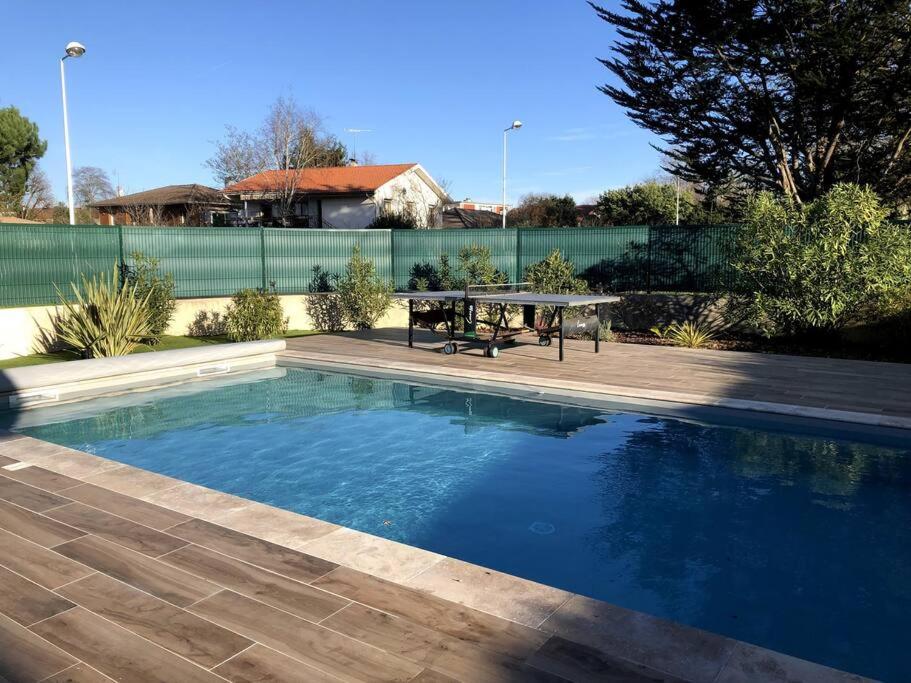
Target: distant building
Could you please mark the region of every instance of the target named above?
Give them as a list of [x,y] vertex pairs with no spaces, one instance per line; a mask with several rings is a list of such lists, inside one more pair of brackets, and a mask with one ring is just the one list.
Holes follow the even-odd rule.
[[448,208],[443,212],[442,225],[443,228],[498,228],[502,227],[502,215],[493,212],[482,210],[475,210],[460,208]]
[[448,206],[447,208],[463,209],[471,211],[485,211],[502,215],[504,206],[502,203],[490,202],[484,202],[476,201],[466,198],[466,199]]
[[220,190],[195,183],[186,185],[171,185],[94,202],[89,206],[98,212],[97,220],[102,225],[171,225],[208,226],[216,222],[216,217],[224,215],[230,209],[230,202]]
[[[419,163],[351,166],[265,171],[228,186],[223,192],[231,199],[241,223],[249,225],[287,225],[291,227],[349,229],[366,228],[382,215],[407,215],[413,217],[420,227],[440,227],[442,208],[451,200],[445,191]],[[281,198],[292,184],[294,189],[290,216],[282,216]]]

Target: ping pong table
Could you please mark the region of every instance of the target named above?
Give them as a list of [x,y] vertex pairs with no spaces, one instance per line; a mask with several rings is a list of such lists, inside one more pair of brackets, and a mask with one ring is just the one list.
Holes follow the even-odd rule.
[[[538,334],[538,345],[549,347],[553,334],[559,339],[559,360],[564,361],[564,310],[569,307],[594,306],[599,322],[602,304],[619,301],[620,297],[612,295],[543,294],[528,292],[486,292],[470,289],[464,290],[409,292],[393,293],[394,298],[408,301],[408,345],[413,348],[413,334],[416,312],[413,305],[418,301],[428,303],[437,313],[435,320],[444,324],[447,340],[442,349],[447,355],[459,352],[460,344],[471,347],[482,347],[487,357],[498,358],[501,343],[514,343],[519,335],[526,333]],[[510,327],[508,312],[509,306],[522,306],[523,320],[521,327]],[[478,308],[479,304],[488,304],[495,313],[496,320],[478,320]],[[547,307],[552,309],[549,316],[538,323],[535,316],[537,307]],[[593,333],[596,354],[600,351],[600,330],[596,328]],[[479,323],[489,328],[489,332],[478,332]],[[458,323],[461,318],[462,330],[458,332]],[[460,314],[457,307],[459,303],[463,306]]]

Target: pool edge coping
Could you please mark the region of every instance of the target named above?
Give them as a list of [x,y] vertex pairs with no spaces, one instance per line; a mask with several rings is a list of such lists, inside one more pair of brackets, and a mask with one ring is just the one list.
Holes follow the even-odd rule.
[[[45,452],[32,459],[25,459],[14,453],[10,457],[143,502],[150,503],[171,511],[193,516],[264,541],[327,560],[353,570],[533,629],[592,647],[641,666],[686,680],[722,683],[729,675],[738,680],[734,666],[758,666],[752,659],[760,657],[774,662],[775,673],[788,674],[792,672],[820,676],[819,680],[868,681],[872,679],[756,645],[727,636],[610,603],[399,542],[243,497],[230,494],[100,456],[0,428],[0,451],[6,445],[20,441],[16,448],[38,443]],[[537,623],[519,620],[515,614],[491,610],[489,601],[465,601],[452,596],[451,592],[441,592],[417,585],[414,580],[445,561],[465,572],[490,576],[501,584],[497,590],[521,595],[530,588],[539,591],[562,593],[565,597]],[[692,656],[692,648],[709,643],[724,652],[716,672],[705,678],[689,676],[683,669],[642,661],[627,651],[619,652],[605,647],[598,624],[619,613],[633,619],[638,629],[652,635],[658,634],[668,642],[689,641],[682,649],[680,658]],[[341,561],[336,557],[326,557],[310,545],[340,531],[354,533],[358,538],[367,537],[381,549],[402,549],[424,555],[437,555],[438,559],[402,580]],[[242,513],[255,505],[278,517],[292,516],[308,525],[326,525],[334,528],[298,544],[290,545],[237,526],[237,520],[224,518],[231,515],[242,518]],[[141,496],[123,492],[91,479],[116,470],[142,476],[152,476],[177,482],[171,486]],[[162,495],[179,488],[212,500],[245,502],[242,506],[230,512],[210,515],[162,500]],[[96,467],[88,474],[78,474],[62,460],[47,460],[52,455],[64,455],[77,453],[84,467],[93,462]],[[570,615],[571,627],[560,627],[561,611],[575,603],[581,603],[588,616]],[[649,638],[636,642],[630,634],[632,645],[647,653],[657,648]],[[763,679],[760,674],[770,672],[764,668],[751,669],[752,680],[780,680],[776,678]]]

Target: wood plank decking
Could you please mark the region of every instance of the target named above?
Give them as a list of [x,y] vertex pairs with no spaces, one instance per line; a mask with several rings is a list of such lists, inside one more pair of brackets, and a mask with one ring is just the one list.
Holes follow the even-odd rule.
[[542,348],[530,343],[504,347],[498,359],[488,359],[477,349],[447,357],[440,353],[440,338],[425,331],[415,330],[415,349],[407,348],[407,331],[393,328],[329,335],[316,335],[288,340],[284,358],[333,360],[375,367],[405,367],[469,378],[477,376],[529,385],[566,386],[610,393],[619,389],[627,395],[680,394],[711,405],[718,398],[868,414],[911,421],[911,364],[888,363],[739,352],[684,349],[659,346],[602,343],[600,354],[595,355],[592,343],[568,340],[566,359],[559,363],[555,347]]

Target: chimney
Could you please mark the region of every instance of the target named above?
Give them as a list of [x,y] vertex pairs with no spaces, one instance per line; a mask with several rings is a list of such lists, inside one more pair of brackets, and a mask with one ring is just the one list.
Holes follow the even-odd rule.
[[352,167],[356,167],[359,165],[356,159],[351,157],[348,161],[348,166]]

